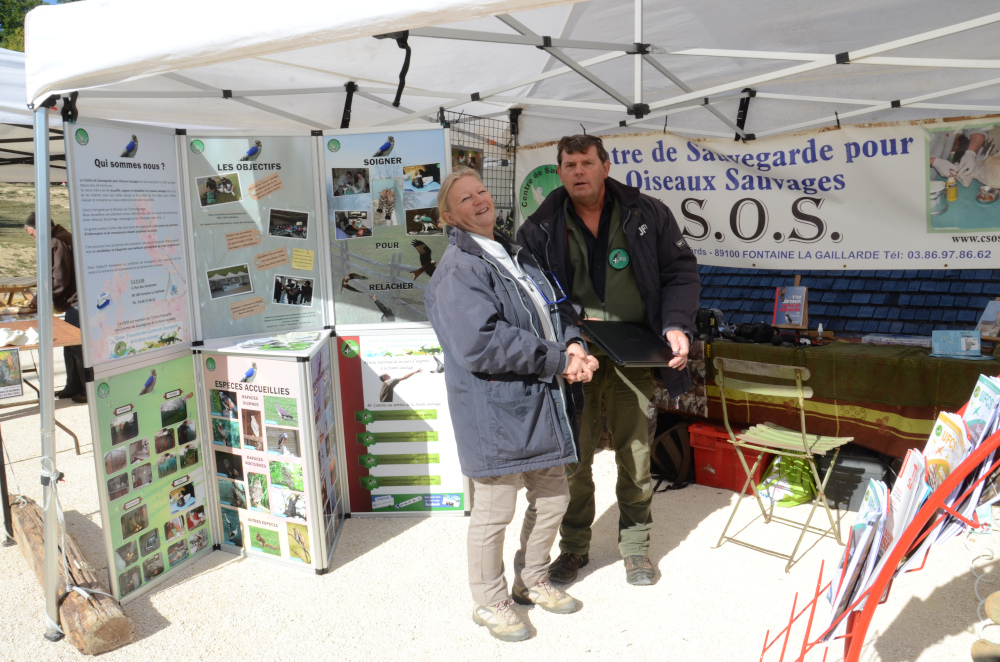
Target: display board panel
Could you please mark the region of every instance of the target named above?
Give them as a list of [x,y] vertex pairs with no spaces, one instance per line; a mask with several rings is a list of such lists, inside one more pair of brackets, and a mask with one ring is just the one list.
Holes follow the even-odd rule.
[[301,390],[302,372],[306,364],[294,360],[282,360],[206,352],[201,355],[205,372],[205,389],[210,415],[209,425],[222,529],[221,544],[295,564],[324,567],[324,561],[316,558],[316,538],[312,533],[315,523],[309,497],[312,488],[305,462],[313,424],[311,402]]
[[136,125],[85,122],[64,125],[66,139],[79,304],[86,365],[92,366],[192,341],[187,257],[180,191],[176,139],[173,133]]
[[338,477],[341,463],[335,434],[333,430],[335,419],[335,412],[333,404],[333,394],[332,367],[330,357],[330,344],[328,340],[310,359],[310,381],[312,392],[315,426],[318,480],[319,484],[319,506],[322,511],[324,545],[327,551],[327,565],[329,565],[337,537],[344,518],[344,506],[342,502]]
[[428,321],[423,300],[426,287],[448,242],[437,208],[437,192],[450,167],[445,131],[439,128],[426,130],[394,130],[378,133],[326,133],[323,138],[327,216],[335,324],[385,324]]
[[319,176],[315,171],[313,141],[310,137],[188,137],[186,141],[187,176],[193,232],[193,277],[196,282],[202,339],[210,339],[264,332],[322,328],[323,324],[323,302],[326,294],[321,273],[321,228],[316,205]]
[[195,397],[196,389],[193,358],[187,354],[162,362],[147,362],[139,368],[96,378],[90,392],[95,445],[95,457],[106,547],[108,551],[112,591],[117,599],[134,598],[190,559],[211,549],[213,543],[209,521],[211,514],[205,475],[205,430],[199,418]]
[[461,473],[445,387],[440,344],[432,331],[376,333],[335,338],[338,354],[341,406],[345,443],[345,462],[351,513],[373,513],[388,514],[441,512],[463,514],[465,509],[465,480]]

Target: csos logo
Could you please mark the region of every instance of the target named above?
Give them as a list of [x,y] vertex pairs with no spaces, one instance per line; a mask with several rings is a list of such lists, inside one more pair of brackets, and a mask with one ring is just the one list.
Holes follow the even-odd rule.
[[524,179],[519,190],[519,205],[522,218],[526,218],[536,211],[548,195],[550,193],[562,185],[557,173],[557,167],[554,163],[534,168]]

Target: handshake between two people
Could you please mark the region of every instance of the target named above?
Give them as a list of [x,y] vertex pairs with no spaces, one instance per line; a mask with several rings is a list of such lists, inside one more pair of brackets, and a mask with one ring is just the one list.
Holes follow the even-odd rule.
[[599,362],[594,356],[586,353],[580,345],[574,342],[567,347],[567,365],[562,375],[565,380],[569,383],[582,382],[587,382],[591,381],[593,374],[599,367]]

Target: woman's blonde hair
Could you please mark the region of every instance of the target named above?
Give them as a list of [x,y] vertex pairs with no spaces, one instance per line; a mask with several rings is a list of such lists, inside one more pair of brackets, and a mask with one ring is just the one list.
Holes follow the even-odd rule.
[[447,203],[447,198],[451,188],[458,179],[471,176],[481,183],[483,182],[477,170],[464,166],[459,166],[448,175],[442,182],[437,198],[437,203],[441,222],[448,223],[444,218],[444,214],[449,211]]

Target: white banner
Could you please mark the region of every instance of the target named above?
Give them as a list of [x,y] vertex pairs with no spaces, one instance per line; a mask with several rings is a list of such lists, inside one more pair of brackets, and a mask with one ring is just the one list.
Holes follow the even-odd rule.
[[[957,125],[901,125],[814,132],[746,142],[718,139],[689,139],[662,132],[605,138],[604,143],[612,163],[610,176],[663,201],[671,209],[701,264],[768,269],[965,269],[994,267],[1000,257],[1000,206],[995,189],[1000,187],[1000,124],[981,121]],[[522,219],[534,212],[546,195],[560,185],[556,169],[556,146],[549,144],[521,149],[517,157],[519,207]]]

